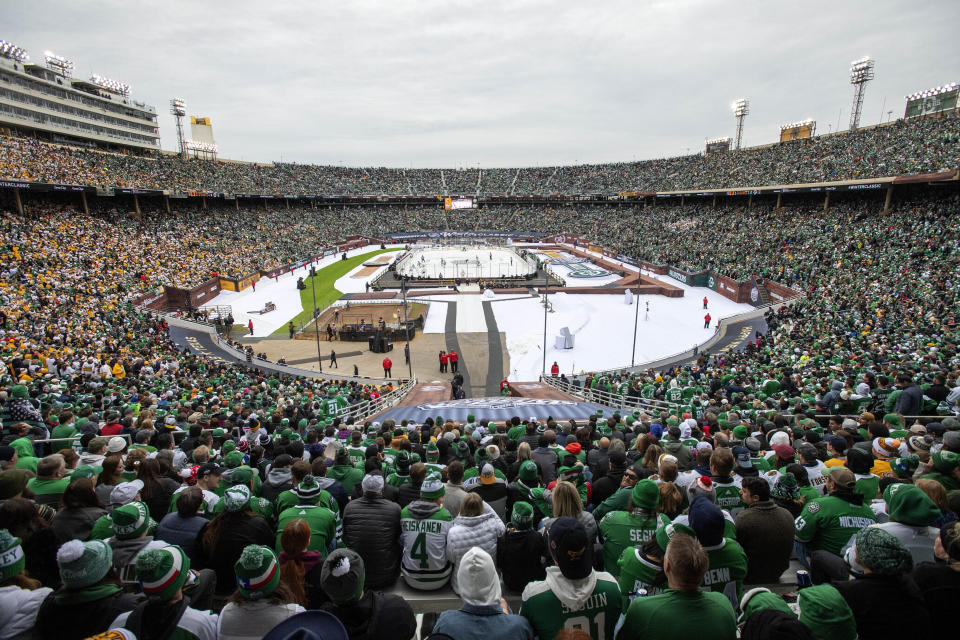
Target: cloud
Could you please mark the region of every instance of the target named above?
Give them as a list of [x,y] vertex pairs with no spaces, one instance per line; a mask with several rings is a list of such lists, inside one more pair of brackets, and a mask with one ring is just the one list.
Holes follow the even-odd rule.
[[744,144],[774,143],[780,124],[813,116],[821,133],[847,124],[852,93],[847,76],[848,61],[869,53],[877,60],[877,79],[868,87],[862,120],[865,125],[902,114],[904,94],[955,80],[953,28],[960,13],[956,1],[936,0],[919,5],[901,1],[784,3],[750,0],[734,4],[705,0],[577,2],[536,0],[450,0],[322,2],[96,2],[74,3],[39,0],[5,8],[5,38],[28,48],[36,61],[46,48],[75,59],[79,77],[97,73],[131,83],[135,96],[157,107],[164,149],[177,146],[168,99],[184,97],[190,114],[210,116],[224,158],[399,166],[506,166],[612,161],[668,156],[701,150],[705,138],[734,134],[730,101],[749,96],[753,110],[745,125]]

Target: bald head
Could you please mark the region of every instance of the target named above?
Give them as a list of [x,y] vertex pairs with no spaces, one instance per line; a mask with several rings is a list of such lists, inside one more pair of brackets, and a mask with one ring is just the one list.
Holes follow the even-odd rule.
[[599,441],[599,447],[602,449],[607,449],[610,443],[610,439],[607,437],[602,437]]

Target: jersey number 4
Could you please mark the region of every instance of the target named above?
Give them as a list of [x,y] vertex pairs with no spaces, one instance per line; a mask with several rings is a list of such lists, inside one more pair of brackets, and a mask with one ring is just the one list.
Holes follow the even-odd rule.
[[418,560],[421,569],[425,569],[429,568],[429,557],[426,546],[426,533],[419,533],[411,546],[410,553],[411,559]]

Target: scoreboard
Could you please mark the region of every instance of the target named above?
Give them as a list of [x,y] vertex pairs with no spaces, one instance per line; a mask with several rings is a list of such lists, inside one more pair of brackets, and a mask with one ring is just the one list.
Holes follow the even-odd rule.
[[815,135],[816,125],[815,121],[809,119],[807,120],[781,125],[780,130],[780,143],[801,139],[810,138]]
[[925,91],[917,92],[906,97],[905,118],[909,118],[921,116],[957,108],[958,104],[958,95],[960,88],[955,82],[950,84]]
[[447,210],[468,209],[477,208],[474,199],[469,197],[446,197],[444,200],[444,208]]

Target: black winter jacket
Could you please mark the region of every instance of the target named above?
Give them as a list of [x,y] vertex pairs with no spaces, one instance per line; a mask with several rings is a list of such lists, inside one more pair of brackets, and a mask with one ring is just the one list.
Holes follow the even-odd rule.
[[384,498],[375,492],[364,492],[363,496],[348,503],[343,516],[343,538],[344,546],[351,548],[363,558],[365,569],[365,588],[370,589],[381,589],[391,587],[399,576],[400,568],[401,548],[399,542],[401,509],[399,505]]

